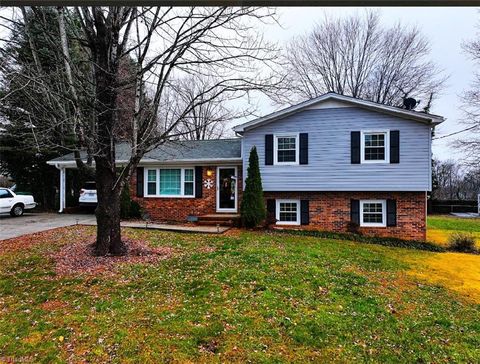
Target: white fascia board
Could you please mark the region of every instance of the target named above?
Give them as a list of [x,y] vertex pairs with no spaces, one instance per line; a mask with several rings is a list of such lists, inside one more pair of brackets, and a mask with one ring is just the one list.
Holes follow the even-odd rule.
[[242,158],[224,158],[220,159],[216,158],[207,158],[203,159],[188,159],[167,161],[153,160],[154,159],[145,160],[141,160],[138,165],[190,165],[195,164],[199,165],[218,164],[224,164],[222,165],[231,164],[242,164]]
[[[211,164],[242,164],[242,158],[221,158],[223,159],[214,158],[210,159],[206,158],[207,159],[188,159],[167,161],[163,161],[151,159],[141,160],[137,165],[179,165],[190,164],[195,163],[204,165]],[[54,166],[58,168],[76,168],[76,164],[74,160],[60,161],[52,161],[54,160],[45,162],[49,165]],[[129,162],[126,160],[117,160],[116,163],[118,165],[123,165]],[[91,165],[95,165],[94,161]],[[87,161],[82,161],[85,163]]]

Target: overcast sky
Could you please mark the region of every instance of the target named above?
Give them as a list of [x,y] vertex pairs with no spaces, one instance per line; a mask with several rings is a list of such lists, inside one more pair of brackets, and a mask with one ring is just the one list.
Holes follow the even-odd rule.
[[[462,50],[461,46],[462,42],[470,40],[475,36],[480,19],[480,14],[476,8],[460,7],[441,8],[411,7],[390,7],[386,8],[373,8],[380,10],[382,23],[386,25],[394,24],[399,21],[403,24],[416,25],[431,43],[431,59],[444,69],[446,74],[450,76],[443,94],[433,105],[431,112],[446,117],[446,121],[436,129],[436,135],[441,136],[462,129],[462,125],[458,123],[462,113],[458,112],[459,96],[469,85],[473,79],[474,64]],[[265,36],[269,39],[283,43],[295,35],[300,35],[310,31],[316,22],[320,22],[323,17],[324,12],[335,17],[352,14],[356,12],[362,13],[364,8],[357,7],[329,8],[315,7],[317,8],[297,7],[295,8],[278,8],[281,23],[284,29],[274,26],[267,30]],[[455,158],[460,159],[461,155],[449,146],[450,142],[454,137],[434,141],[433,146],[434,155],[441,159]],[[261,103],[260,115],[273,111],[273,105],[266,101]]]

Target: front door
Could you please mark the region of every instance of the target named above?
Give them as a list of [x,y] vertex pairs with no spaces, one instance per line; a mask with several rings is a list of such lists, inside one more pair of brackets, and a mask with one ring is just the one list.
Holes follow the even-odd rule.
[[217,167],[217,212],[237,212],[237,176],[236,178],[237,171],[237,167]]

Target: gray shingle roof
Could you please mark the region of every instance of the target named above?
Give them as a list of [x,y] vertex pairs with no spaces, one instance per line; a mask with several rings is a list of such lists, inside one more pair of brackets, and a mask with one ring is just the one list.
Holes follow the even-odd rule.
[[[241,138],[234,139],[204,140],[199,141],[195,140],[181,141],[170,141],[145,154],[142,160],[157,161],[161,162],[188,161],[235,159],[241,159]],[[130,155],[130,145],[127,143],[119,143],[116,147],[116,157],[117,161],[129,160]],[[74,162],[73,152],[54,159],[48,162]],[[86,152],[81,152],[82,159],[86,159]]]

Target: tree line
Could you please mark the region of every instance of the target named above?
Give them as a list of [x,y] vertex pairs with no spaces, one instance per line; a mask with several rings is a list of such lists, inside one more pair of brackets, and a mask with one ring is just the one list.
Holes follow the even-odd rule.
[[436,200],[465,200],[476,201],[480,192],[480,165],[466,167],[458,162],[453,160],[442,161],[435,158],[432,163],[432,188],[431,199]]

